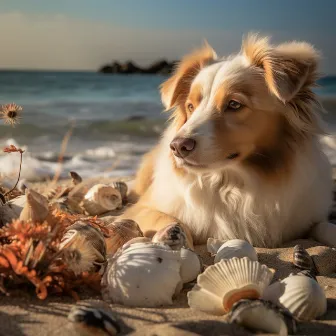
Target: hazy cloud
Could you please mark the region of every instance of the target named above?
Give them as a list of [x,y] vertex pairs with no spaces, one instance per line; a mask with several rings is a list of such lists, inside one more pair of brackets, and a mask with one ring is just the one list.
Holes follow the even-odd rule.
[[[242,31],[209,31],[165,30],[132,29],[118,26],[104,22],[83,20],[61,15],[33,15],[16,12],[0,14],[0,43],[2,47],[0,55],[0,68],[63,69],[97,69],[100,65],[113,60],[122,60],[133,59],[141,64],[151,62],[152,60],[164,57],[171,60],[179,58],[185,53],[201,44],[205,38],[213,45],[219,54],[227,54],[240,49]],[[336,57],[335,53],[328,40],[324,41],[317,36],[312,38],[319,48],[325,48],[329,57],[325,60],[325,68],[330,71],[336,72],[336,67],[331,65],[331,59]],[[291,33],[283,32],[275,32],[276,39],[292,39]],[[298,39],[305,38],[300,36],[294,36]]]

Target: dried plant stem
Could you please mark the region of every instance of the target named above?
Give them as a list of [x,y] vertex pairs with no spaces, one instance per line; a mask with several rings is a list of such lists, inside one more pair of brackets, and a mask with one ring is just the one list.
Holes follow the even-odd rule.
[[51,183],[51,186],[55,185],[57,182],[60,176],[62,170],[64,155],[67,148],[68,143],[70,138],[71,137],[74,126],[75,123],[73,121],[70,127],[70,128],[65,135],[62,141],[61,148],[58,160],[58,168]]
[[16,183],[12,189],[6,192],[3,196],[7,196],[9,194],[13,191],[14,191],[19,182],[21,173],[22,162],[23,156],[23,152],[19,152],[20,154],[20,162],[19,171],[18,178],[16,182]]

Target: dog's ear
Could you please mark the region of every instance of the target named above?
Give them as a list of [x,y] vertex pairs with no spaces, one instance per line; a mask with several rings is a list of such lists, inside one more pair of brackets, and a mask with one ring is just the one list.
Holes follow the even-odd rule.
[[319,55],[312,45],[302,42],[295,42],[287,43],[274,47],[270,45],[267,38],[260,38],[256,35],[250,35],[243,43],[242,50],[245,55],[251,64],[261,68],[264,70],[265,79],[269,89],[280,100],[285,103],[290,101],[300,93],[304,93],[305,90],[315,84],[317,77],[316,69]]
[[203,47],[184,57],[180,62],[174,72],[172,76],[160,86],[161,95],[162,101],[167,110],[168,110],[184,102],[189,92],[192,81],[196,76],[202,68],[218,57],[215,52],[206,41]]

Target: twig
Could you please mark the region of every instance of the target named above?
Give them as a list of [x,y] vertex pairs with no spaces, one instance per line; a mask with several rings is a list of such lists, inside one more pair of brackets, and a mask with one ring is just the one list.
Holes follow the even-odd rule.
[[19,151],[20,155],[20,162],[19,171],[18,178],[16,182],[16,183],[12,189],[8,191],[3,195],[4,197],[11,193],[13,191],[14,191],[17,186],[19,182],[21,173],[22,161],[23,155],[23,151]]
[[71,124],[70,128],[65,135],[62,141],[60,153],[58,159],[58,168],[55,174],[51,183],[51,187],[52,186],[57,183],[58,180],[60,176],[62,169],[63,161],[65,152],[67,148],[68,142],[72,134],[73,129],[75,124],[74,120]]

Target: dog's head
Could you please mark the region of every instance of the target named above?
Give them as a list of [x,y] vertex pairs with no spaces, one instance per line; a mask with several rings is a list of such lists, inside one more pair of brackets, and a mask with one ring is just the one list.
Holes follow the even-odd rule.
[[312,103],[317,102],[311,88],[315,84],[318,54],[312,46],[306,43],[293,42],[276,46],[270,45],[267,38],[259,38],[255,35],[250,35],[243,43],[240,53],[223,59],[218,59],[213,49],[207,44],[202,48],[183,58],[173,75],[161,86],[162,100],[167,110],[173,110],[173,121],[176,134],[170,145],[173,160],[177,167],[196,172],[213,171],[234,164],[259,166],[263,169],[271,170],[282,161],[287,161],[294,143],[298,143],[309,135],[318,131],[318,122],[311,108]]

